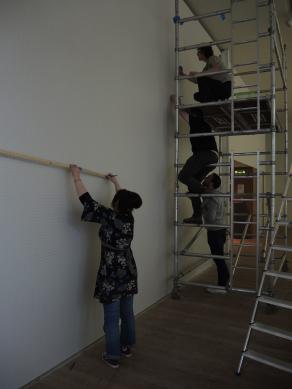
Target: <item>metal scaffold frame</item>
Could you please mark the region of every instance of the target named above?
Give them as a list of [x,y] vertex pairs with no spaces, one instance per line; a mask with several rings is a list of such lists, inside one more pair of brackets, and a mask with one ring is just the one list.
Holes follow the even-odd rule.
[[[237,4],[246,0],[230,0],[230,8],[215,11],[205,14],[184,18],[180,17],[179,5],[181,0],[175,0],[175,15],[173,19],[175,26],[175,67],[176,93],[175,104],[176,108],[175,123],[175,168],[176,174],[174,200],[174,262],[173,297],[178,298],[180,285],[195,285],[219,288],[216,285],[183,280],[185,274],[180,269],[181,258],[185,256],[208,260],[214,258],[211,254],[199,253],[189,251],[200,235],[203,227],[213,227],[209,225],[188,225],[180,221],[180,198],[198,196],[209,197],[213,194],[199,195],[179,192],[178,170],[184,165],[180,160],[180,140],[213,135],[219,137],[219,161],[217,165],[220,175],[229,179],[227,192],[221,194],[229,203],[229,222],[221,226],[229,231],[228,253],[217,257],[228,261],[231,278],[229,288],[233,290],[256,293],[258,289],[268,244],[272,242],[275,215],[276,199],[282,193],[276,193],[276,177],[283,178],[283,188],[288,172],[288,113],[287,90],[286,49],[281,36],[274,0],[263,1],[255,0],[256,14],[254,18],[240,19],[234,20],[234,8]],[[194,77],[179,74],[180,58],[180,52],[197,49],[204,46],[215,46],[228,44],[231,54],[231,67],[223,71],[203,72],[197,77],[227,73],[231,74],[232,92],[231,96],[228,100],[191,104],[182,104],[180,97],[180,82]],[[231,38],[185,46],[180,46],[180,30],[186,23],[225,14],[230,14]],[[196,107],[207,109],[219,107],[224,111],[229,110],[230,124],[228,128],[220,126],[208,133],[190,134],[181,133],[180,128],[179,111]],[[223,137],[265,134],[270,137],[270,147],[265,151],[230,152],[222,150]],[[256,173],[252,176],[246,177],[255,179],[256,192],[239,194],[234,192],[234,183],[237,178],[234,173],[235,163],[235,157],[253,156],[256,160]],[[233,50],[235,46],[256,43],[256,60],[240,64],[234,62]],[[233,276],[240,269],[255,270],[255,283],[253,288],[235,287],[233,283]],[[249,40],[236,40],[234,36],[234,25],[247,22],[256,22],[256,38]],[[247,220],[239,222],[234,220],[234,201],[239,200],[246,202],[255,202],[255,215],[246,215]],[[250,112],[254,110],[256,127],[238,130],[236,122],[239,112]],[[255,247],[255,261],[253,267],[239,266],[241,256],[250,256],[241,252],[244,247]],[[195,228],[194,235],[184,248],[179,247],[179,228]],[[248,99],[236,97],[235,90],[246,87],[253,92],[255,88],[256,97],[252,99],[252,106],[244,106]],[[260,32],[259,21],[259,10],[267,7],[269,14],[269,27],[266,32]],[[260,64],[260,43],[262,39],[269,39],[269,63]],[[256,82],[242,86],[236,86],[235,78],[248,75],[256,76]],[[238,246],[234,242],[234,228],[235,224],[242,224],[246,228]],[[262,123],[262,103],[266,101],[269,108],[269,125],[264,127]],[[250,225],[255,225],[255,243],[246,243],[246,233]],[[261,89],[261,74],[270,73],[270,89]],[[276,98],[280,93],[284,93],[284,107],[276,106]],[[285,137],[283,141],[284,145],[283,149],[276,150],[276,139],[281,136]],[[276,171],[277,161],[277,156],[282,158],[284,165],[280,171]],[[284,241],[287,246],[287,226],[285,224]],[[280,121],[279,116],[283,112],[285,116],[284,125]],[[269,180],[269,188],[260,189],[265,185],[264,179]],[[255,65],[257,70],[245,70],[251,65]],[[282,267],[287,257],[280,257]],[[264,246],[261,251],[261,239],[264,235]],[[275,258],[271,260],[271,268],[278,259]],[[288,214],[286,201],[284,217]],[[276,74],[280,75],[280,86],[278,86],[278,78]],[[274,285],[269,286],[271,294]],[[263,203],[268,200],[268,207]],[[222,173],[224,169],[230,170]]]

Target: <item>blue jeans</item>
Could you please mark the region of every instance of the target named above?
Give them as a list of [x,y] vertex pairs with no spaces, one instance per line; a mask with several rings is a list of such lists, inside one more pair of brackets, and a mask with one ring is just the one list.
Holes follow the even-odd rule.
[[[104,326],[103,328],[105,333],[106,347],[106,354],[108,358],[115,359],[119,359],[121,355],[121,347],[126,346],[133,346],[136,340],[135,329],[135,319],[133,309],[133,296],[127,296],[120,299],[111,303],[103,304],[104,312]],[[119,324],[121,318],[121,330]]]

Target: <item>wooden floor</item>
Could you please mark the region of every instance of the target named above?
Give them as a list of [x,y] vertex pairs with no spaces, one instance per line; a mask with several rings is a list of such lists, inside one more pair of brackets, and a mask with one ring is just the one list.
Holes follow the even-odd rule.
[[[240,377],[235,375],[254,300],[254,295],[232,292],[225,295],[210,295],[203,288],[190,286],[181,289],[181,300],[166,299],[139,317],[137,321],[137,344],[133,358],[123,358],[119,370],[108,367],[99,359],[105,343],[101,342],[82,353],[75,361],[75,365],[72,369],[72,363],[55,371],[35,384],[28,386],[34,389],[97,389],[101,388],[112,389],[266,389],[292,389],[292,374],[287,373],[252,361],[247,361]],[[272,336],[258,334],[251,343],[259,351],[292,362],[292,343]],[[292,318],[291,312],[282,309],[268,314],[260,311],[262,320],[282,328],[291,329]],[[287,299],[292,299],[291,282],[280,281],[278,285],[280,295]]]

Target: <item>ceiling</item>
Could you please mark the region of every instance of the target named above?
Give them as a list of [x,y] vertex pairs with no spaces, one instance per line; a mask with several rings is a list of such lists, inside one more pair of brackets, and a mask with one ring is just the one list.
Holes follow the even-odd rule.
[[[292,80],[292,51],[291,46],[292,28],[287,25],[288,18],[292,16],[292,0],[275,0],[275,3],[283,42],[287,44],[287,74],[288,80]],[[214,40],[228,38],[231,36],[230,21],[230,14],[222,16],[211,17],[201,20],[201,23]],[[230,8],[230,0],[184,0],[190,9],[196,16],[218,10]],[[255,59],[256,53],[255,45],[251,44],[242,45],[236,46],[233,52],[233,63],[239,63],[248,62]],[[235,3],[234,10],[234,20],[243,19],[256,16],[255,0],[246,0]],[[238,23],[234,29],[233,34],[235,40],[245,40],[252,39],[256,33],[256,22]],[[260,32],[267,31],[269,26],[268,7],[261,7],[259,15],[259,28]],[[260,41],[260,59],[261,63],[269,63],[269,39],[263,37]],[[292,87],[288,92],[288,103],[290,128],[292,129]],[[270,84],[270,77],[268,73],[261,76],[261,88],[269,88]],[[281,108],[283,105],[283,93],[277,93],[277,107]],[[248,84],[256,80],[251,78],[243,77],[244,81]],[[277,72],[277,86],[280,86],[280,72]],[[222,50],[224,46],[219,45]],[[193,42],[193,44],[198,43],[202,42]],[[252,70],[244,68],[243,70]]]

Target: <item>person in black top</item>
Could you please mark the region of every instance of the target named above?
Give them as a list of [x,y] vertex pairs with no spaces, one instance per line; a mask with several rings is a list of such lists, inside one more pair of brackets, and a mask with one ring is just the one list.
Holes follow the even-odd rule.
[[[99,236],[101,240],[101,258],[95,286],[94,297],[99,299],[104,309],[104,327],[106,343],[106,351],[101,358],[110,366],[114,368],[119,367],[120,355],[131,356],[131,348],[135,343],[135,320],[133,310],[133,295],[137,293],[137,270],[131,247],[134,231],[134,220],[132,211],[142,205],[141,197],[136,193],[121,188],[116,178],[110,174],[105,177],[115,185],[116,193],[112,201],[112,208],[106,207],[93,200],[80,178],[80,169],[75,165],[69,165],[74,181],[76,190],[80,200],[84,207],[81,220],[101,224],[99,231]],[[121,318],[121,331],[118,325]]]
[[[201,183],[204,179],[217,166],[210,166],[210,164],[216,164],[218,161],[218,150],[215,138],[212,134],[211,136],[203,136],[190,138],[193,155],[186,161],[178,176],[178,180],[187,186],[190,194],[200,194],[205,192],[205,188]],[[196,107],[184,110],[180,110],[180,116],[190,125],[190,134],[207,133],[211,133],[211,128],[204,120],[202,111]],[[192,216],[183,220],[185,223],[202,224],[201,197],[191,197],[193,212]],[[171,96],[172,103],[174,103],[174,96]]]

